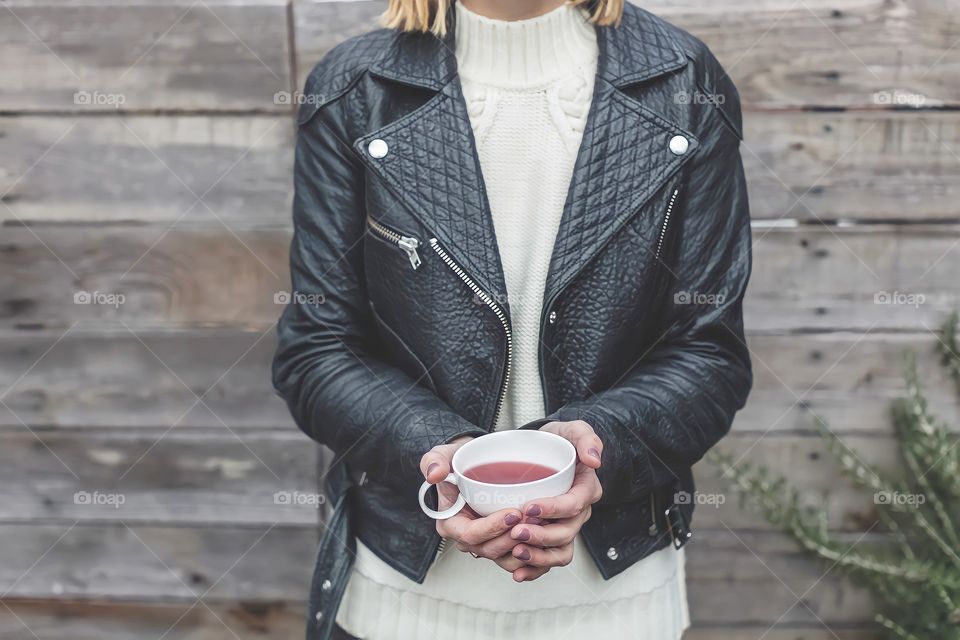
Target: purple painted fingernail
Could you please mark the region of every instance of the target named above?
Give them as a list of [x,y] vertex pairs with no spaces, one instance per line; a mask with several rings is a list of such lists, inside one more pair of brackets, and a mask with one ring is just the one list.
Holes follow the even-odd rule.
[[515,555],[516,558],[525,561],[529,561],[531,558],[530,552],[526,549],[522,549],[520,552]]
[[439,463],[431,463],[428,467],[427,472],[427,476],[429,476],[435,469],[439,467]]
[[531,516],[535,517],[540,515],[543,512],[539,506],[535,504],[528,507],[525,512],[527,516]]
[[528,529],[524,528],[519,531],[516,537],[517,540],[522,541],[528,541],[530,538],[530,533]]
[[512,526],[516,524],[520,521],[520,517],[513,513],[508,513],[505,517],[504,521],[507,526]]
[[601,456],[600,455],[599,451],[595,448],[591,448],[588,450],[588,454],[598,459],[599,460]]

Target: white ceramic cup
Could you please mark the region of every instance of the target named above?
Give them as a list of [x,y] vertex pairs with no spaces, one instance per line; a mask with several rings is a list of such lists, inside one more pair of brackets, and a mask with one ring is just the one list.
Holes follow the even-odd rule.
[[[505,508],[518,508],[533,500],[558,496],[567,492],[572,487],[577,459],[576,449],[566,438],[547,432],[532,430],[510,430],[483,435],[465,444],[456,451],[452,460],[452,471],[444,481],[458,486],[459,495],[451,507],[442,511],[433,510],[426,505],[425,496],[432,484],[424,482],[419,491],[420,507],[429,517],[440,520],[455,516],[466,504],[483,517]],[[542,465],[558,470],[555,474],[543,479],[517,484],[496,484],[481,482],[464,476],[463,472],[476,466],[496,462],[522,462]]]

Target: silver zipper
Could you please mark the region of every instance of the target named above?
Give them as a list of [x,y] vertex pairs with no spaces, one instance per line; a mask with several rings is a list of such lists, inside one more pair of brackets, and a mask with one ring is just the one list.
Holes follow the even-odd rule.
[[665,216],[659,237],[656,250],[655,258],[659,259],[668,227],[675,202],[679,192],[679,189],[675,189],[671,196]]
[[506,393],[511,373],[512,359],[512,333],[508,317],[502,308],[495,302],[493,298],[479,287],[476,283],[450,256],[439,244],[436,238],[431,238],[428,242],[433,249],[439,256],[469,288],[477,297],[493,311],[502,324],[506,339],[506,366],[493,418],[493,425],[495,429]]
[[403,235],[381,224],[368,215],[367,220],[367,225],[372,231],[383,239],[395,244],[406,253],[412,267],[416,270],[421,264],[421,260],[417,250],[420,245],[419,241],[415,238]]

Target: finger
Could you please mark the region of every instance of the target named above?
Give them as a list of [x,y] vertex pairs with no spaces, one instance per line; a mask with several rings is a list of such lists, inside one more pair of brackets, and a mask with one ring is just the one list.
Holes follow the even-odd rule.
[[509,554],[493,560],[495,563],[503,569],[511,573],[522,567],[526,566],[524,562],[516,558]]
[[601,467],[603,444],[590,425],[584,421],[572,421],[564,423],[560,430],[560,434],[572,442],[577,450],[579,461],[589,467],[595,469]]
[[445,538],[457,540],[454,534],[468,525],[471,521],[475,519],[472,515],[465,513],[465,510],[462,510],[450,518],[436,521],[436,530],[438,534]]
[[523,566],[513,572],[513,579],[517,582],[533,581],[545,574],[549,571],[549,567],[539,567]]
[[450,472],[450,461],[452,457],[451,447],[448,445],[442,445],[433,448],[423,455],[420,462],[420,469],[426,480],[432,484],[440,483]]
[[589,505],[582,513],[575,517],[558,521],[545,526],[529,525],[520,524],[512,528],[510,532],[510,538],[514,541],[540,547],[557,547],[566,545],[572,542],[580,531],[583,524],[589,517],[591,509]]
[[517,544],[512,551],[512,556],[528,565],[536,567],[547,567],[566,566],[572,561],[573,555],[573,544],[543,549],[525,544]]
[[602,494],[602,489],[594,471],[588,467],[579,466],[571,489],[565,494],[551,498],[538,499],[524,506],[523,511],[524,515],[531,517],[537,517],[548,520],[569,518],[580,514],[585,508],[598,500]]
[[520,521],[521,515],[517,509],[503,509],[488,516],[469,520],[464,517],[454,516],[446,521],[447,536],[470,545],[480,545],[505,532]]
[[457,548],[462,551],[467,552],[489,559],[494,560],[501,557],[510,556],[512,549],[518,542],[512,537],[509,530],[492,539],[479,545],[470,545],[463,542],[457,542]]
[[[459,495],[459,489],[453,484],[441,481],[435,485],[438,493],[438,505],[440,509],[445,509],[453,505]],[[467,512],[465,506],[463,515],[470,516],[475,512],[471,511]]]

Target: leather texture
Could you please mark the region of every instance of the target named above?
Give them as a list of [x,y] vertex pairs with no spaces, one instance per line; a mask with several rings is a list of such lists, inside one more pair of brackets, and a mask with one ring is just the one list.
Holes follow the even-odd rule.
[[[426,450],[465,434],[480,435],[493,429],[509,352],[506,330],[488,300],[509,319],[509,305],[482,175],[455,63],[452,22],[445,39],[384,29],[349,40],[332,50],[309,76],[298,118],[291,269],[293,298],[282,315],[272,377],[299,427],[337,456],[326,479],[329,503],[339,505],[317,562],[308,637],[329,638],[345,579],[354,535],[405,576],[422,582],[440,543],[433,524],[418,508],[419,459]],[[605,444],[600,479],[605,493],[581,533],[601,573],[608,579],[657,549],[686,540],[693,504],[691,467],[728,431],[751,386],[751,367],[743,333],[742,301],[750,270],[749,211],[739,148],[741,120],[738,93],[706,46],[693,37],[627,2],[619,27],[597,27],[599,52],[597,82],[554,249],[546,287],[540,346],[540,365],[548,416],[524,427],[534,429],[551,420],[586,420]],[[395,238],[417,239],[418,269]],[[671,152],[670,141],[680,135],[688,141],[685,154]],[[387,154],[370,154],[373,140],[386,142]],[[448,261],[430,246],[434,238]]]

